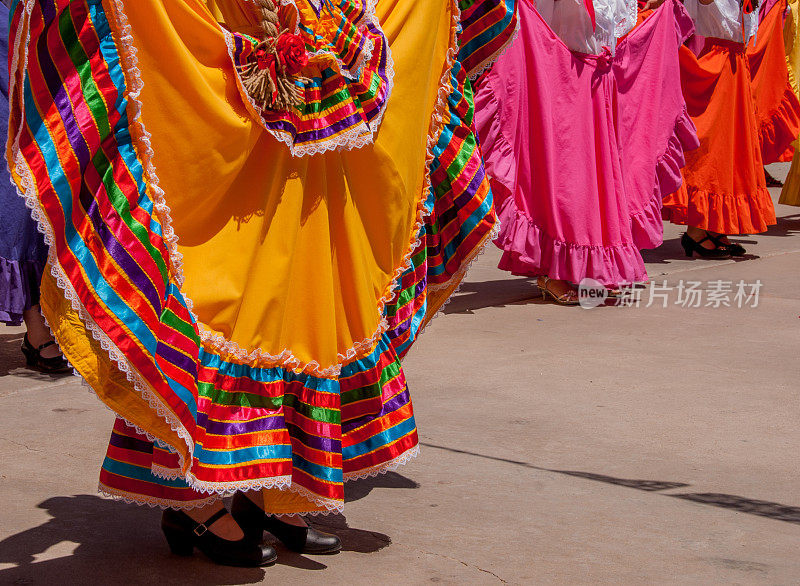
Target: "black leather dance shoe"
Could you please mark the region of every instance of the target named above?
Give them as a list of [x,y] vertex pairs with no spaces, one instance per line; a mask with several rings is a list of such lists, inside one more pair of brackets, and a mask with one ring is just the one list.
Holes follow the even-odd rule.
[[721,239],[725,236],[721,235],[716,236],[708,233],[708,238],[719,248],[724,248],[731,254],[729,255],[738,257],[746,255],[746,249],[741,245],[737,243],[732,243],[730,242],[726,243]]
[[765,175],[765,181],[767,187],[783,187],[784,183],[781,181],[775,178],[768,172],[766,168],[764,169]]
[[714,242],[710,235],[706,235],[702,240],[696,241],[687,234],[685,232],[681,239],[681,244],[687,257],[692,257],[696,252],[701,258],[718,259],[725,259],[730,258],[731,253],[726,247],[715,245],[715,248],[709,249],[702,246],[702,242],[708,241]]
[[251,540],[247,536],[237,541],[226,540],[214,534],[208,527],[228,513],[224,508],[202,523],[198,523],[182,511],[167,508],[162,515],[161,526],[171,551],[179,556],[192,556],[195,547],[217,564],[229,566],[248,567],[259,567],[274,563],[277,558],[277,552],[273,547],[260,544],[260,540]]
[[61,355],[48,358],[41,356],[41,351],[48,347],[57,345],[53,340],[49,341],[35,348],[30,342],[26,333],[22,343],[21,350],[25,357],[27,365],[40,371],[47,374],[62,374],[71,372],[71,367],[68,361]]
[[277,517],[267,514],[258,506],[242,493],[235,494],[230,512],[250,540],[260,540],[265,529],[278,539],[289,549],[298,553],[315,554],[334,554],[341,550],[341,541],[338,536],[322,532],[310,527],[300,527],[280,521]]

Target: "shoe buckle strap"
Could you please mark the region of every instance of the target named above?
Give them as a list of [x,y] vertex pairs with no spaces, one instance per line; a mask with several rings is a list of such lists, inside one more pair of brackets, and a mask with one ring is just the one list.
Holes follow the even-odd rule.
[[223,507],[218,511],[210,517],[203,522],[197,524],[193,530],[194,533],[199,537],[208,532],[210,527],[218,520],[228,514],[227,510]]

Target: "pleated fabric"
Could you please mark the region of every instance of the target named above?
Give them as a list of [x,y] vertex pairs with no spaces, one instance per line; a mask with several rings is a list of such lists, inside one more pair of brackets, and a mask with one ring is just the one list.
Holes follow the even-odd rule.
[[697,138],[680,90],[677,49],[693,31],[693,23],[680,4],[670,0],[619,42],[615,54],[588,55],[571,51],[540,16],[531,0],[520,2],[521,35],[481,81],[475,96],[478,130],[495,194],[501,227],[495,243],[503,252],[499,267],[518,275],[533,276],[541,275],[577,282],[589,277],[611,287],[648,279],[639,249],[658,246],[664,237],[660,211],[662,197],[680,185],[685,150],[697,147]]
[[342,510],[345,480],[389,471],[416,455],[419,448],[411,403],[400,361],[420,332],[464,276],[467,266],[490,236],[495,221],[490,190],[472,126],[472,95],[469,80],[509,43],[517,24],[513,2],[395,1],[284,2],[313,58],[302,72],[304,101],[292,112],[259,112],[244,92],[235,68],[253,50],[252,5],[245,0],[169,2],[165,0],[41,0],[15,6],[12,21],[12,172],[52,245],[50,268],[42,283],[42,306],[66,356],[104,402],[119,414],[101,473],[101,490],[112,496],[159,506],[192,507],[236,490],[264,489],[273,512],[322,512]]
[[797,139],[800,129],[800,103],[790,82],[785,53],[784,24],[787,5],[786,0],[777,0],[769,6],[765,6],[766,11],[760,23],[757,36],[749,42],[746,50],[753,87],[753,91],[757,120],[759,124],[763,164],[792,161],[793,149],[792,143]]
[[751,234],[765,231],[776,222],[773,202],[766,187],[760,137],[761,126],[757,117],[749,64],[744,44],[708,37],[698,56],[685,46],[680,49],[681,83],[688,110],[697,129],[700,145],[697,150],[687,153],[683,184],[679,190],[664,199],[663,217],[676,224],[687,225],[724,234]]
[[[784,39],[787,70],[790,84],[796,96],[800,97],[800,45],[800,0],[790,0],[788,6],[789,10],[784,25]],[[800,206],[800,158],[793,157],[791,166],[780,195],[779,203],[787,205]],[[800,145],[796,140],[794,145],[795,153]]]

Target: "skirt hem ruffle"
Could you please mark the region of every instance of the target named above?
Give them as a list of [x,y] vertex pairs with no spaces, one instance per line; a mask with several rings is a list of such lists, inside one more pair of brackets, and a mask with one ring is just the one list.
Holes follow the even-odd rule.
[[699,144],[695,127],[685,107],[681,114],[675,122],[673,134],[669,138],[667,145],[657,164],[655,175],[655,183],[652,197],[644,208],[631,216],[631,227],[634,245],[639,249],[649,249],[656,248],[663,243],[663,223],[661,211],[664,197],[678,190],[683,182],[683,178],[681,170],[685,165],[685,159],[684,152],[698,148]]
[[140,506],[148,506],[152,508],[156,508],[165,509],[169,508],[181,510],[190,510],[203,507],[209,505],[222,499],[223,495],[215,494],[203,499],[187,501],[182,501],[170,499],[153,497],[148,495],[129,493],[111,487],[99,482],[98,489],[98,493],[106,497],[119,501]]
[[762,147],[762,156],[764,164],[779,162],[788,162],[792,160],[794,151],[793,142],[797,139],[800,128],[800,104],[790,85],[788,83],[779,105],[767,115],[762,122],[759,133],[760,140]]
[[608,246],[594,245],[585,245],[557,240],[550,236],[530,218],[517,208],[513,198],[508,198],[499,212],[500,232],[495,244],[504,251],[499,265],[500,269],[509,271],[515,275],[532,277],[544,275],[577,283],[584,278],[592,278],[604,285],[611,287],[638,282],[647,282],[648,278],[641,255],[633,243]]
[[[151,495],[127,492],[121,490],[100,482],[97,489],[101,495],[130,504],[165,509],[170,508],[182,510],[190,510],[209,505],[238,491],[248,491],[268,489],[278,489],[297,493],[320,508],[298,511],[292,514],[321,516],[331,514],[341,514],[344,508],[344,502],[336,500],[322,498],[307,489],[295,484],[288,477],[273,483],[256,483],[252,482],[236,487],[203,491],[200,487],[189,485],[197,493],[209,494],[207,497],[188,500],[182,500],[156,497]],[[350,472],[344,474],[344,481],[347,482],[374,477],[396,470],[419,456],[420,448],[418,444],[390,461],[364,470]],[[178,478],[178,475],[164,475],[171,479]]]
[[691,226],[721,234],[755,234],[764,232],[777,222],[770,193],[766,187],[757,186],[755,194],[742,195],[730,194],[718,194],[685,184],[673,196],[671,201],[666,202],[662,212],[663,219],[674,224]]
[[[239,486],[235,483],[222,483],[213,487],[195,480],[191,471],[194,442],[183,422],[162,402],[162,398],[151,386],[112,337],[95,320],[58,261],[55,249],[51,249],[51,272],[54,283],[61,291],[66,304],[76,312],[82,326],[99,345],[118,370],[125,375],[132,388],[146,403],[155,416],[165,422],[176,436],[168,442],[163,438],[157,438],[138,426],[132,425],[150,440],[168,444],[178,452],[181,475],[192,488],[214,493],[212,499],[232,490],[265,488],[274,477],[255,479],[246,486]],[[176,238],[169,222],[170,215],[151,160],[153,153],[146,130],[141,125],[139,95],[142,86],[137,74],[137,62],[132,43],[128,45],[129,52],[123,51],[121,62],[125,75],[131,77],[128,96],[131,107],[130,123],[134,129],[133,141],[142,160],[145,176],[152,188],[157,215],[162,221],[164,240],[173,255],[169,269],[176,285],[181,285],[180,254],[177,250]],[[320,377],[338,375],[341,366],[357,360],[374,348],[389,325],[383,314],[383,308],[394,296],[397,283],[412,262],[412,254],[419,245],[420,234],[426,218],[431,212],[426,205],[426,196],[431,189],[431,176],[427,172],[415,214],[415,220],[408,249],[393,279],[388,283],[384,297],[378,301],[377,307],[381,320],[374,335],[349,351],[347,356],[338,356],[342,361]],[[453,15],[451,30],[450,47],[445,58],[436,102],[431,113],[425,164],[429,170],[435,157],[434,149],[444,129],[449,97],[453,90],[450,77],[455,64],[456,47],[455,38],[459,15],[457,9]],[[25,191],[27,201],[49,244],[54,244],[53,227],[39,207],[35,184],[17,138],[11,149],[19,186]],[[415,446],[397,457],[360,472],[348,473],[358,478],[360,473],[369,476],[395,469],[416,454]],[[120,0],[114,0],[111,4],[123,46],[130,38],[130,27],[126,21]],[[296,365],[294,356],[280,355],[281,365],[288,369]],[[326,507],[333,512],[341,511],[342,501],[326,499]],[[140,504],[161,505],[149,496],[142,496],[149,501]],[[307,489],[293,485],[286,488],[300,492]],[[283,488],[274,481],[270,486],[274,488]],[[117,497],[130,499],[130,495],[117,494]],[[309,371],[314,367],[313,363],[305,366]]]

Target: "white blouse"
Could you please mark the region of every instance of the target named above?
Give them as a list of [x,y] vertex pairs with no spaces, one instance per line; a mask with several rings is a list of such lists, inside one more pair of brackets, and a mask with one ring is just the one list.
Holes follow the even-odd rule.
[[684,0],[684,4],[687,11],[694,20],[697,34],[706,37],[712,37],[737,42],[747,43],[750,39],[756,35],[759,19],[758,9],[750,14],[744,14],[742,6],[739,0],[715,0],[706,6],[697,0]]
[[593,0],[597,30],[592,31],[591,20],[582,0],[535,0],[537,9],[547,23],[572,51],[594,54],[602,54],[604,46],[614,51],[618,39],[626,34],[635,26],[637,19],[637,0]]

